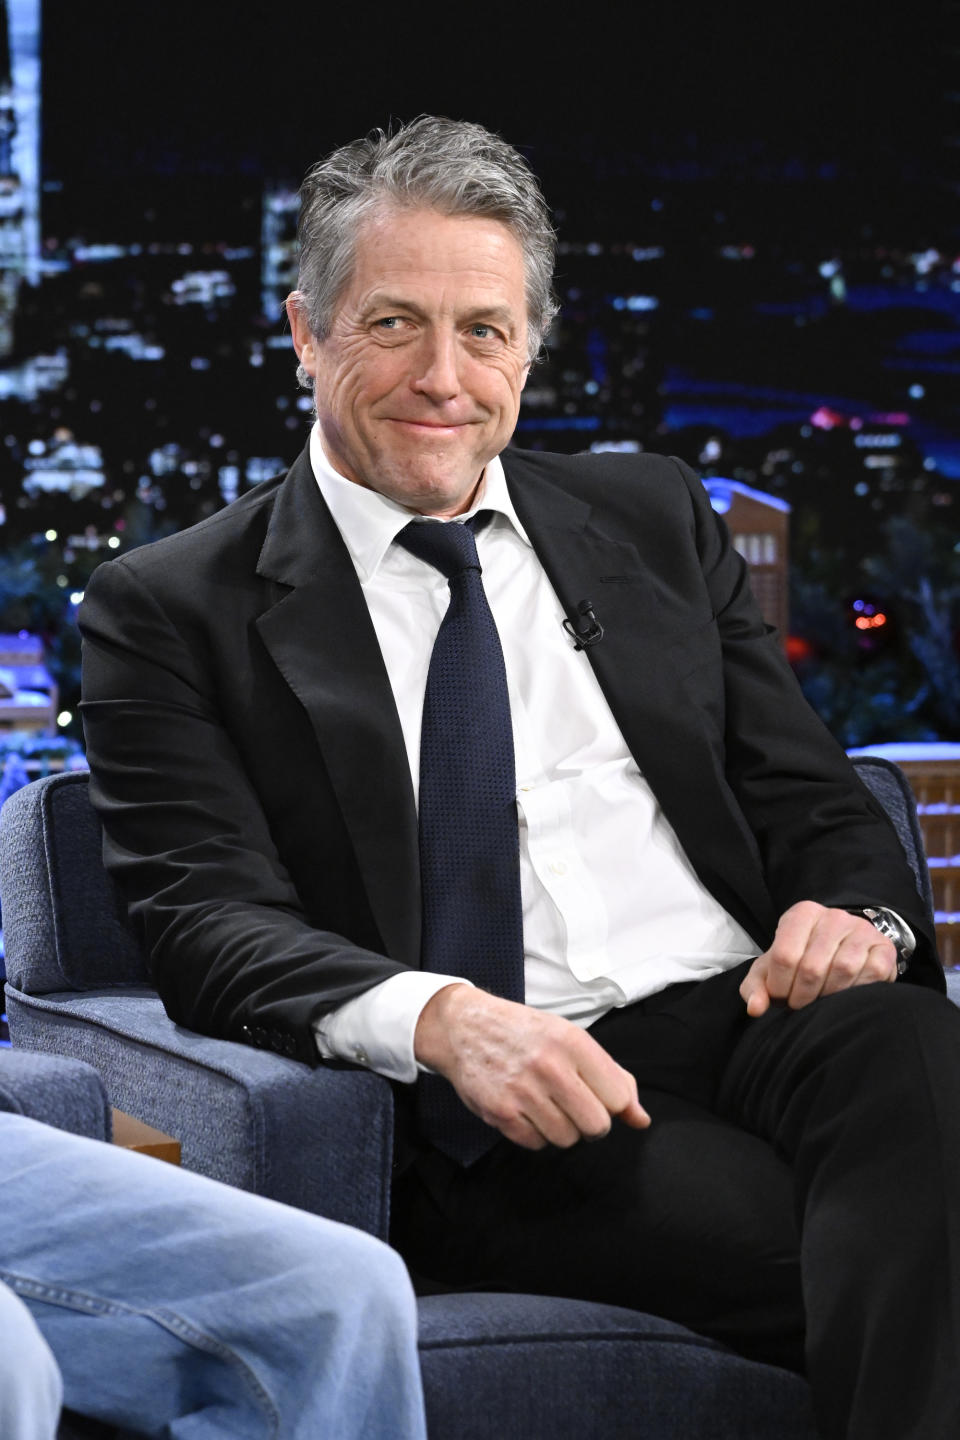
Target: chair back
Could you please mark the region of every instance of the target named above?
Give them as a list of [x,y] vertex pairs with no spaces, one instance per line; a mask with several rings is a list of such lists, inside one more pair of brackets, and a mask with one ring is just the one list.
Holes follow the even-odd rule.
[[150,985],[144,951],[130,924],[125,903],[103,865],[101,824],[89,800],[87,773],[71,772],[44,777],[14,793],[0,809],[0,879],[7,977],[14,988],[30,995]]
[[908,861],[913,871],[918,890],[932,923],[934,912],[934,898],[914,796],[905,774],[895,763],[878,756],[858,756],[850,760],[857,774],[883,807],[894,825]]

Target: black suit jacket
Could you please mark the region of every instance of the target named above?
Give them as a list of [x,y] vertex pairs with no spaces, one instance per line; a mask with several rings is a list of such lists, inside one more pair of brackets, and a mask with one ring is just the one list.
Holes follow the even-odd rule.
[[[272,1048],[316,1065],[310,1020],[393,974],[419,964],[420,918],[416,813],[400,724],[374,630],[348,552],[321,497],[304,451],[286,475],[265,483],[199,525],[97,568],[79,615],[84,641],[83,715],[95,802],[105,827],[105,861],[124,889],[149,949],[156,983],[171,1016],[191,1028]],[[593,665],[625,739],[703,882],[764,947],[781,912],[799,898],[835,905],[884,904],[904,915],[920,938],[910,978],[943,987],[923,906],[890,824],[807,705],[749,593],[746,571],[693,472],[679,462],[655,456],[553,456],[510,450],[502,456],[513,501],[567,614],[588,597],[604,627],[604,639],[570,661]]]

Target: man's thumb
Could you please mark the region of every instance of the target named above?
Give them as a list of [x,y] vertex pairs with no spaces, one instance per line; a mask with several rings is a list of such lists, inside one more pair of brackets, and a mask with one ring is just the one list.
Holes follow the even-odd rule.
[[765,984],[766,976],[765,956],[760,956],[751,967],[740,986],[741,997],[745,1000],[748,1014],[753,1018],[757,1018],[766,1012],[770,1004],[770,997]]

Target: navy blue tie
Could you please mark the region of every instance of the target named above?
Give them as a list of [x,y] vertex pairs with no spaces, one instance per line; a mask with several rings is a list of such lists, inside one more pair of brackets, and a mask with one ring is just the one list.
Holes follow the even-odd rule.
[[[425,970],[459,975],[498,995],[521,1003],[524,999],[523,942],[514,752],[506,676],[499,636],[484,592],[472,523],[416,521],[397,534],[397,542],[448,577],[451,598],[433,647],[425,692],[420,748],[419,823],[422,905],[422,963]],[[424,1075],[418,1082],[418,1118],[424,1138],[462,1165],[472,1163],[500,1138],[497,1132],[472,1115],[443,1077]]]

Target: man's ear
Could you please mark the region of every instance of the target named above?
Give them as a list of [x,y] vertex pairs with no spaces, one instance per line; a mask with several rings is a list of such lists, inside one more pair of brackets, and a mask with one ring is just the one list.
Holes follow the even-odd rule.
[[316,372],[316,342],[311,332],[301,303],[302,299],[300,292],[296,291],[287,296],[285,303],[286,313],[290,326],[292,339],[297,358],[309,375],[314,376]]

